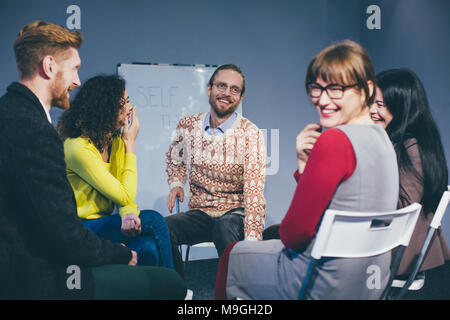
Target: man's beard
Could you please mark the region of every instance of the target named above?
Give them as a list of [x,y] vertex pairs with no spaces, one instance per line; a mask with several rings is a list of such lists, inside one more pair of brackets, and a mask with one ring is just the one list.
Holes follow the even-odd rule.
[[224,110],[219,108],[216,103],[216,99],[218,98],[210,97],[209,102],[215,113],[219,118],[224,118],[229,115],[233,113],[234,113],[238,106],[238,104],[230,104],[230,106]]
[[52,92],[53,97],[52,98],[51,105],[62,109],[66,110],[70,108],[70,104],[68,92],[72,90],[72,86],[71,86],[67,88],[63,86],[64,81],[61,73],[59,73],[56,77]]

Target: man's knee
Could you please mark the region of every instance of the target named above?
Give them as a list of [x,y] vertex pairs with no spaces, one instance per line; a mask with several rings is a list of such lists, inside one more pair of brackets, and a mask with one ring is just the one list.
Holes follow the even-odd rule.
[[244,216],[237,214],[226,214],[226,215],[218,219],[215,224],[212,234],[213,240],[216,246],[216,248],[220,256],[225,249],[228,244],[232,242],[244,240]]

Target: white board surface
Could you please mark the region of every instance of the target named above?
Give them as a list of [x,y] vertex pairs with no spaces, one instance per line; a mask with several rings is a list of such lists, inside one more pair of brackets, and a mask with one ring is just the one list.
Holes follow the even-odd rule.
[[[171,142],[172,136],[180,119],[184,116],[191,115],[201,112],[208,112],[210,108],[206,88],[215,67],[200,66],[149,65],[143,64],[119,64],[117,72],[126,80],[126,88],[131,104],[136,106],[140,124],[140,130],[135,147],[138,165],[138,188],[136,202],[140,209],[153,209],[165,216],[169,214],[166,203],[169,190],[167,180],[165,156]],[[181,205],[180,211],[187,210],[187,199]],[[242,106],[240,105],[237,111],[242,114]]]

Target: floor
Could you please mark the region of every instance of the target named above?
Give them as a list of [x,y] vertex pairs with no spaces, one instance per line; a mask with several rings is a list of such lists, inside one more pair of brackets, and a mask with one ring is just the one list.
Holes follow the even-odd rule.
[[188,289],[193,290],[193,300],[214,300],[214,288],[217,270],[218,263],[218,259],[206,259],[204,260],[195,260],[185,263],[185,276]]
[[450,300],[450,260],[445,265],[428,271],[425,274],[425,283],[424,287],[416,292],[412,292],[407,295],[404,299],[413,300]]
[[[218,259],[207,259],[203,260],[197,260],[186,262],[185,269],[187,287],[193,291],[193,300],[214,300],[214,288],[216,275],[217,271]],[[413,300],[450,300],[450,260],[446,265],[430,270],[426,274],[425,285],[421,290],[412,293],[406,296],[406,299]]]

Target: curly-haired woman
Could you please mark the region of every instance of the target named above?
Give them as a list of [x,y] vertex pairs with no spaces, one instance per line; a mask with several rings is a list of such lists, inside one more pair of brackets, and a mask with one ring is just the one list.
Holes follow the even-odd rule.
[[[87,80],[75,97],[70,109],[63,114],[58,124],[58,131],[64,140],[64,149],[68,180],[73,188],[77,204],[78,215],[86,226],[96,234],[113,242],[120,242],[137,252],[139,265],[163,266],[173,269],[173,263],[168,229],[164,219],[158,212],[151,210],[139,210],[135,201],[137,189],[137,165],[134,150],[136,137],[139,131],[139,122],[135,108],[130,104],[128,95],[125,89],[125,82],[121,77],[114,75],[100,75]],[[117,205],[119,214],[111,214]],[[131,113],[131,124],[127,125]]]

